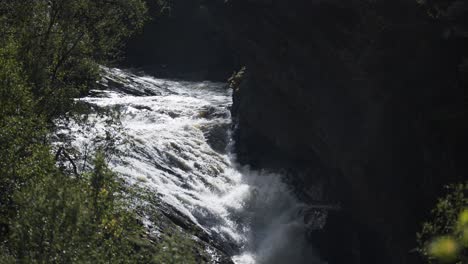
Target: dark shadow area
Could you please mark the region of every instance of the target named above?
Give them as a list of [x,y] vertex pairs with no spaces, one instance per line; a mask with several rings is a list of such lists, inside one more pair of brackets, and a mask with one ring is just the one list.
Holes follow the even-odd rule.
[[324,230],[311,232],[310,241],[318,246],[325,259],[336,264],[406,264],[423,263],[416,251],[416,235],[439,196],[443,194],[445,184],[467,180],[468,171],[467,158],[468,139],[468,5],[463,1],[420,1],[412,0],[378,1],[294,0],[264,0],[198,1],[174,0],[171,13],[152,21],[128,46],[126,66],[141,68],[159,77],[225,81],[239,66],[247,66],[245,74],[234,91],[232,114],[236,127],[234,138],[239,161],[255,168],[286,172],[291,184],[304,201],[311,203],[306,194],[319,182],[323,184],[328,202],[339,203],[343,206],[340,212],[331,212]]
[[127,45],[124,66],[138,68],[161,78],[176,78],[190,80],[203,80],[226,81],[232,73],[235,64],[233,53],[228,45],[221,22],[217,21],[210,10],[202,0],[172,0],[170,10],[166,10],[162,15],[155,18],[146,25],[140,33],[135,35]]
[[[298,188],[312,191],[315,178],[324,177],[329,181],[328,192],[344,206],[341,212],[331,214],[325,230],[312,236],[325,258],[332,263],[360,264],[364,263],[407,264],[422,263],[416,251],[416,235],[447,183],[466,181],[468,173],[466,157],[468,128],[467,65],[468,7],[464,1],[425,1],[425,5],[409,0],[387,1],[312,1],[308,0],[282,1],[239,0],[229,2],[223,16],[228,22],[227,32],[243,65],[247,66],[247,73],[234,95],[233,116],[238,125],[235,138],[238,154],[245,163],[254,164],[261,168],[283,166],[292,170]],[[322,167],[319,173],[315,173],[317,167]]]

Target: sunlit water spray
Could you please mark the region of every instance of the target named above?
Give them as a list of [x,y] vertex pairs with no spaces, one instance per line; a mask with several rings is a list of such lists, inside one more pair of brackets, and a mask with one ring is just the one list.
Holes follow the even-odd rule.
[[106,90],[93,91],[93,95],[79,100],[101,108],[114,108],[120,111],[120,126],[106,123],[109,117],[96,114],[90,116],[96,124],[86,128],[76,124],[68,124],[61,133],[73,136],[73,144],[83,153],[90,152],[95,145],[93,141],[97,137],[112,137],[120,155],[109,163],[128,183],[144,186],[159,194],[165,202],[174,207],[210,235],[228,243],[235,244],[238,250],[232,253],[234,262],[238,264],[317,263],[314,250],[305,240],[306,227],[300,213],[306,207],[294,197],[278,175],[250,170],[246,167],[240,167],[228,150],[231,144],[229,129],[231,120],[229,109],[232,103],[231,93],[224,84],[208,82],[178,82],[138,76],[116,69],[105,69],[107,73],[103,81]]

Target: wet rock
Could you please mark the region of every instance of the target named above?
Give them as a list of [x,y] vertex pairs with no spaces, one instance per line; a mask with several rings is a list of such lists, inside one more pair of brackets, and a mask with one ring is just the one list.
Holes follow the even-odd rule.
[[146,219],[146,225],[148,237],[141,240],[156,244],[160,241],[163,234],[170,235],[176,231],[176,229],[181,230],[185,233],[193,236],[195,248],[194,249],[197,253],[200,263],[221,264],[233,264],[230,256],[232,253],[232,246],[225,244],[223,241],[211,236],[199,227],[183,214],[173,207],[168,204],[161,201],[161,199],[147,190],[139,190],[145,202],[138,205],[136,209],[138,214],[144,219]]
[[197,162],[195,162],[194,165],[195,168],[199,170],[203,169],[202,168],[202,166]]
[[127,71],[125,73],[121,70],[114,68],[109,68],[102,66],[101,69],[103,72],[103,76],[102,80],[98,83],[101,89],[104,90],[116,91],[122,93],[135,96],[153,96],[162,95],[163,91],[166,92],[168,91],[163,83],[159,84],[153,83],[148,83],[137,76]]
[[166,156],[172,164],[185,171],[191,171],[192,169],[193,168],[182,159],[175,155],[171,153],[168,152],[167,151]]
[[180,117],[180,114],[173,112],[168,112],[168,114],[171,118],[176,119],[174,118]]
[[140,105],[132,105],[132,107],[139,110],[143,110],[152,111],[152,108],[148,106]]
[[217,124],[203,127],[202,129],[204,133],[205,138],[207,139],[207,143],[216,151],[220,153],[226,153],[226,149],[228,144],[229,144],[229,138],[228,131],[230,127],[230,125],[225,123],[226,124]]
[[198,117],[201,118],[209,119],[218,118],[228,118],[230,117],[229,110],[224,108],[219,107],[209,106],[199,112]]

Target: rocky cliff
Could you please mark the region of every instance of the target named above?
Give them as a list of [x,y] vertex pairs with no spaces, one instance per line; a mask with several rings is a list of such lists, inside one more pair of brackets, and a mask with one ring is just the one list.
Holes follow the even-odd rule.
[[325,259],[333,263],[390,263],[394,264],[419,263],[418,256],[411,252],[415,245],[415,235],[445,183],[467,179],[468,165],[465,152],[468,147],[467,68],[467,5],[462,1],[452,1],[374,0],[297,0],[291,1],[269,0],[235,0],[213,4],[218,15],[226,24],[225,30],[240,60],[247,68],[243,81],[235,90],[233,112],[238,126],[236,132],[237,152],[241,161],[257,167],[287,171],[300,191],[307,194],[318,181],[324,184],[328,200],[341,202],[343,210],[331,213],[325,231],[312,234],[310,240],[319,237],[319,246]]
[[223,32],[222,25],[209,10],[204,0],[167,0],[168,7],[162,10],[157,1],[149,1],[151,12],[154,16],[153,20],[146,24],[142,31],[135,35],[127,45],[124,64],[120,66],[138,68],[162,78],[177,78],[189,80],[208,80],[225,81],[232,73],[234,62],[234,58]]

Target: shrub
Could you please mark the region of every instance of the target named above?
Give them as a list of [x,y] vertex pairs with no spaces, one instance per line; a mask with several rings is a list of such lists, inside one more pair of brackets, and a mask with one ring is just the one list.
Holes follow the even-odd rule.
[[422,231],[417,234],[418,247],[418,251],[427,259],[429,263],[467,263],[468,259],[468,183],[463,184],[453,185],[449,187],[449,193],[443,198],[439,199],[438,203],[432,211],[432,220],[423,224]]
[[[17,209],[17,213],[11,220],[10,225],[9,240],[7,246],[10,254],[23,263],[135,263],[149,261],[150,256],[137,252],[130,238],[142,236],[144,232],[143,226],[138,223],[136,214],[129,210],[119,190],[115,174],[107,167],[102,154],[98,153],[94,161],[94,171],[79,179],[72,178],[53,169],[49,173],[38,174],[14,195],[14,199]],[[50,155],[42,159],[50,159]]]

